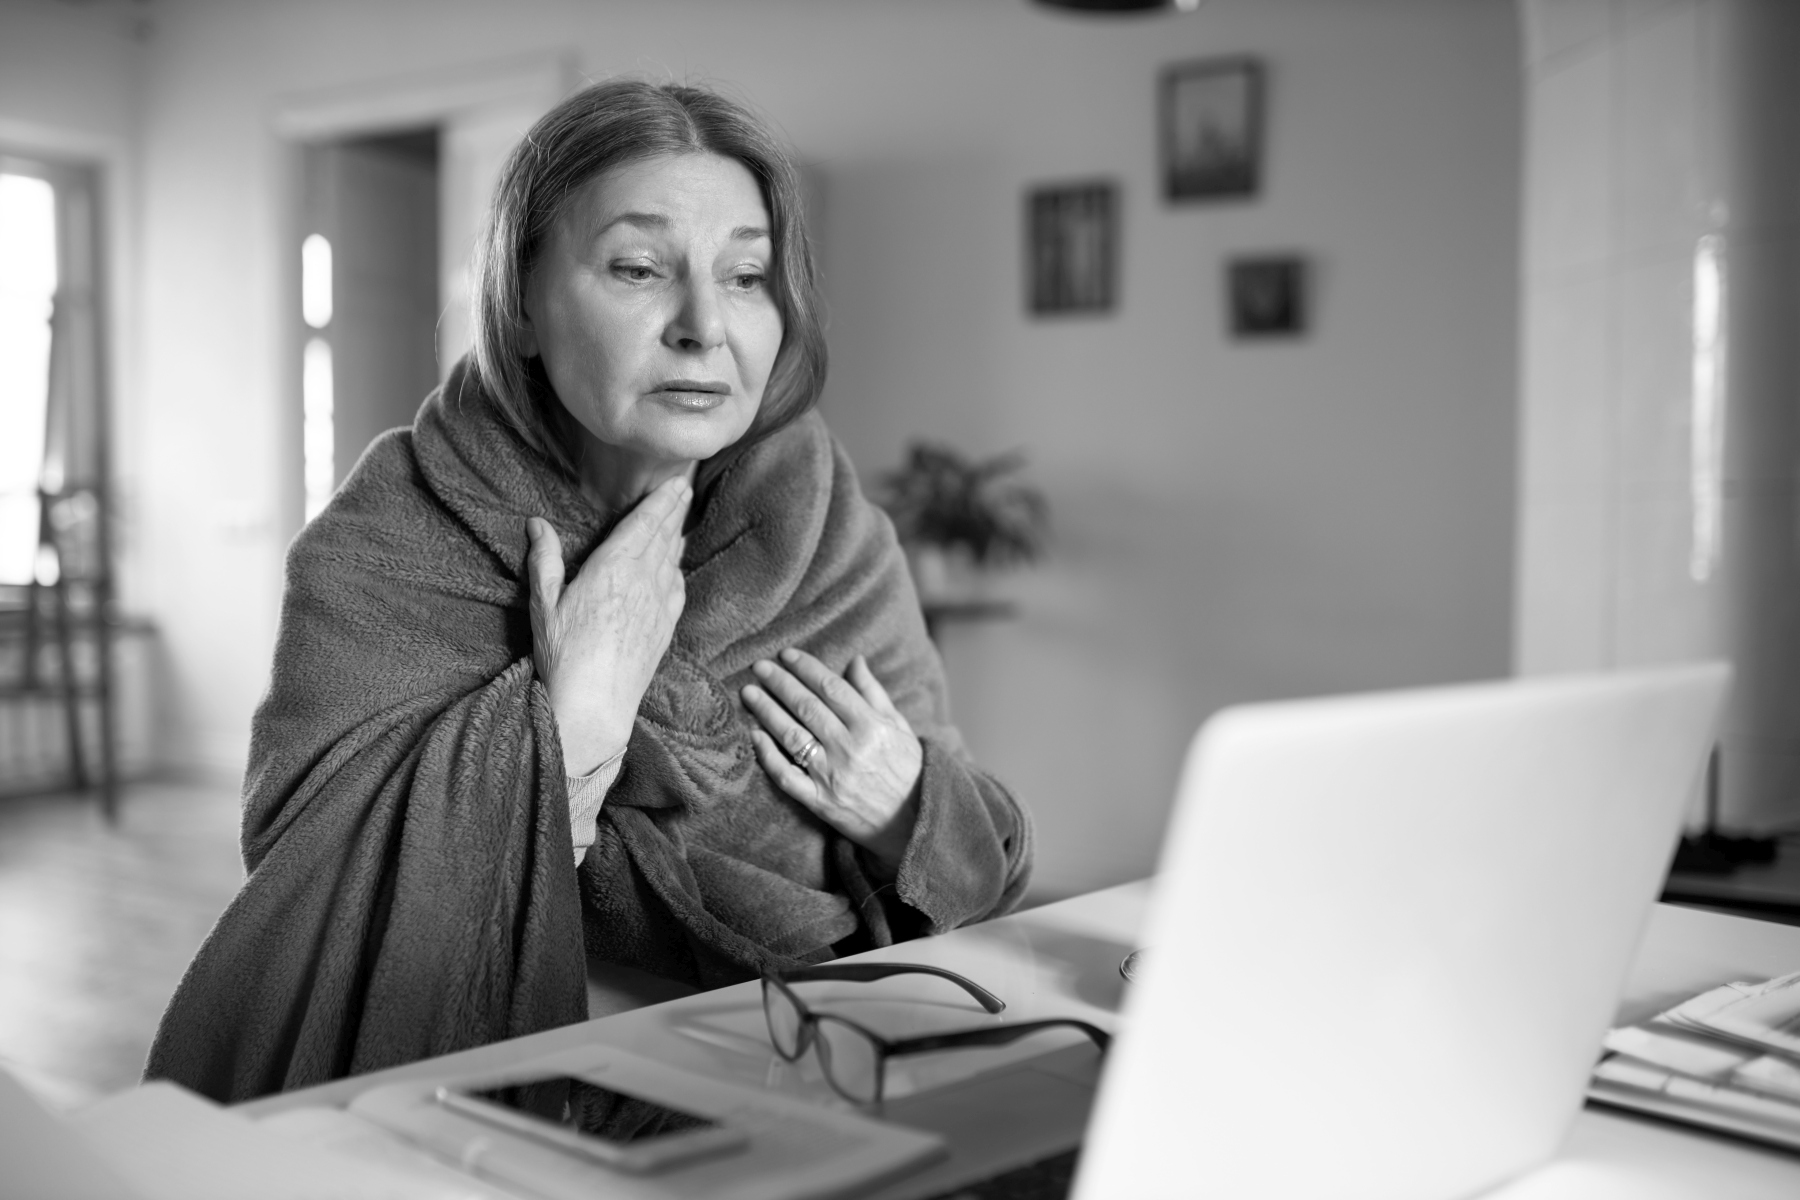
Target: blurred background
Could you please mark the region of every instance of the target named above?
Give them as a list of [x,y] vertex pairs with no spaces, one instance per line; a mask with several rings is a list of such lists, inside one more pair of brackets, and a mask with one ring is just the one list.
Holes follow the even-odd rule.
[[[1051,515],[1044,555],[987,583],[990,602],[936,627],[959,723],[976,755],[1017,791],[1039,823],[1035,903],[1148,874],[1186,744],[1203,717],[1230,702],[1727,654],[1750,666],[1727,733],[1725,817],[1743,828],[1776,829],[1793,817],[1793,636],[1782,600],[1794,578],[1792,362],[1780,330],[1798,301],[1778,284],[1800,212],[1782,70],[1795,48],[1793,9],[1777,0],[1209,0],[1101,16],[1006,0],[0,0],[0,283],[15,320],[0,446],[4,582],[75,633],[34,643],[94,684],[75,702],[46,686],[0,694],[0,789],[26,797],[0,802],[0,1056],[74,1095],[129,1083],[161,1001],[240,875],[232,840],[250,716],[267,680],[287,543],[381,429],[404,423],[467,346],[467,255],[500,160],[536,115],[581,83],[622,73],[716,85],[766,113],[802,161],[830,316],[831,375],[822,409],[869,486],[923,439],[981,458],[1019,449]],[[1161,144],[1163,75],[1184,62],[1250,58],[1263,76],[1258,180],[1249,194],[1171,200]],[[1097,181],[1109,187],[1114,272],[1106,305],[1033,311],[1032,195]],[[1302,264],[1303,326],[1285,337],[1234,333],[1231,264],[1272,257]],[[70,786],[71,738],[95,788],[116,777],[115,818]],[[112,653],[80,633],[105,625]]]

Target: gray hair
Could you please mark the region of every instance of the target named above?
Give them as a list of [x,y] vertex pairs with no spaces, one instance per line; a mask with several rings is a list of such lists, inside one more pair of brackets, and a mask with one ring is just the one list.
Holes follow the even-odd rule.
[[539,119],[505,161],[473,259],[472,356],[476,374],[522,439],[563,473],[574,475],[573,429],[538,359],[523,353],[525,288],[535,259],[561,209],[576,190],[609,168],[663,154],[712,153],[741,162],[757,180],[771,218],[774,253],[768,283],[783,320],[782,340],[757,415],[736,448],[742,449],[798,418],[815,404],[825,381],[827,362],[814,261],[805,230],[797,172],[774,136],[745,106],[699,87],[620,79],[596,84],[569,97]]

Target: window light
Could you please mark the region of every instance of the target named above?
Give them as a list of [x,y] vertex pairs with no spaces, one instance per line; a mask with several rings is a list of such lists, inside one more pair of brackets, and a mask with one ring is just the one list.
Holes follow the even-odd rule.
[[36,573],[38,530],[38,491],[43,464],[53,301],[57,285],[55,193],[49,181],[29,176],[0,173],[0,582],[19,584],[30,581]]
[[1690,415],[1690,490],[1692,510],[1689,573],[1694,582],[1706,583],[1718,565],[1722,539],[1723,473],[1726,371],[1726,291],[1722,237],[1709,234],[1698,241],[1694,256]]
[[304,516],[308,522],[321,511],[329,499],[335,484],[333,367],[331,346],[324,338],[314,337],[306,344],[303,357],[302,397],[303,401],[303,474],[305,498]]
[[323,329],[330,323],[333,312],[333,268],[331,244],[322,234],[313,233],[302,242],[302,314],[307,324],[315,329]]

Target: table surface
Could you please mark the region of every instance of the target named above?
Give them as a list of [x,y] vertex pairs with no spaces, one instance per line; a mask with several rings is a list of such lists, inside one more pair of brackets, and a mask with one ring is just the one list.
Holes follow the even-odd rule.
[[[1111,888],[953,932],[869,952],[862,959],[929,963],[968,975],[1008,1001],[1006,1014],[990,1018],[952,986],[924,976],[898,976],[873,989],[861,984],[809,984],[809,999],[865,1019],[891,1036],[1050,1016],[1075,1016],[1114,1028],[1124,986],[1117,969],[1142,923],[1149,892],[1147,882]],[[251,1102],[238,1110],[255,1117],[306,1105],[342,1105],[373,1084],[501,1069],[576,1046],[613,1045],[701,1073],[842,1106],[820,1079],[811,1056],[791,1065],[773,1055],[763,1028],[758,984],[746,983],[554,1030]],[[1800,1156],[1665,1122],[1590,1106],[1580,1114],[1554,1162],[1490,1194],[1496,1200],[1720,1197],[1791,1200],[1800,1194]],[[1800,928],[1659,903],[1655,906],[1621,1003],[1620,1021],[1636,1021],[1723,981],[1766,978],[1800,968]],[[1042,1053],[1047,1044],[1028,1041],[1009,1047],[895,1061],[888,1089],[896,1097],[989,1070],[999,1063]]]

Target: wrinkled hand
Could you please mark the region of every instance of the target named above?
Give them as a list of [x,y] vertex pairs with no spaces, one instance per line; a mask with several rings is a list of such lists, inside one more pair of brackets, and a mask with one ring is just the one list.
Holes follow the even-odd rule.
[[679,563],[684,544],[681,532],[693,493],[685,477],[675,477],[652,489],[593,552],[566,587],[561,542],[550,522],[534,517],[527,521],[534,665],[556,715],[567,774],[582,776],[625,748],[643,695],[670,642],[686,598]]
[[743,687],[743,702],[762,725],[751,733],[761,763],[782,790],[852,841],[866,849],[889,874],[897,869],[916,823],[923,752],[918,738],[861,656],[854,657],[841,678],[803,650],[782,650],[779,663],[761,660],[751,668],[760,682]]

